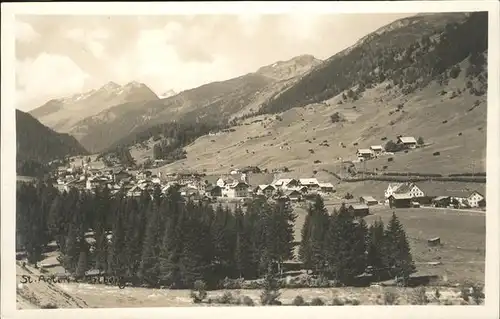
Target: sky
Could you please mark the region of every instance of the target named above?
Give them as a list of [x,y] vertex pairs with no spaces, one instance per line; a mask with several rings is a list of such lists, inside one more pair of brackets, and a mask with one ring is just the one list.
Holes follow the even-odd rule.
[[413,14],[392,14],[258,15],[254,14],[238,15],[105,16],[47,15],[17,15],[15,32],[16,44],[16,107],[27,112],[51,99],[64,97],[98,88],[111,81],[123,85],[133,81],[143,82],[159,95],[170,90],[178,92],[211,82],[225,80],[256,71],[259,67],[285,60],[304,54],[311,54],[320,59],[325,59],[350,46],[365,35],[393,21]]

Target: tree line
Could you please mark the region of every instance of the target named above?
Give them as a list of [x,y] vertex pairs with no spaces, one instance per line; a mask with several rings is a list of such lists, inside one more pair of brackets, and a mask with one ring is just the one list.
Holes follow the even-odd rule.
[[[39,182],[33,184],[25,183],[18,185],[16,231],[26,251],[28,262],[35,263],[43,259],[44,248],[54,240],[60,253],[59,262],[73,276],[83,276],[90,269],[123,278],[132,285],[146,285],[151,287],[192,288],[196,281],[204,281],[210,289],[216,289],[225,278],[251,280],[265,277],[271,271],[273,275],[283,273],[284,263],[294,258],[294,225],[296,216],[288,201],[280,199],[272,201],[256,197],[244,210],[236,205],[233,209],[200,201],[184,200],[177,187],[171,187],[164,195],[157,187],[151,194],[144,190],[140,197],[126,197],[123,191],[113,194],[106,188],[98,189],[93,193],[74,189],[61,193],[50,184]],[[348,285],[369,267],[378,275],[398,276],[406,280],[415,269],[403,228],[394,215],[386,229],[378,222],[368,228],[364,220],[353,217],[344,206],[329,215],[319,195],[310,207],[302,231],[302,241],[299,248],[299,258],[306,269]]]
[[157,187],[151,195],[145,190],[139,198],[126,197],[122,192],[111,195],[108,189],[96,190],[95,194],[74,189],[60,193],[52,186],[40,182],[36,184],[23,184],[18,186],[17,199],[17,218],[16,231],[21,238],[30,263],[40,262],[46,245],[54,239],[60,252],[60,262],[67,271],[76,276],[83,276],[87,270],[93,269],[124,278],[133,285],[164,286],[175,288],[190,288],[196,280],[203,280],[211,288],[215,288],[221,280],[227,277],[251,279],[262,277],[270,265],[279,270],[284,261],[293,258],[293,225],[296,218],[287,201],[279,200],[273,203],[259,198],[249,204],[245,212],[238,205],[233,209],[183,199],[177,188],[173,187],[164,195]]
[[302,239],[299,249],[299,257],[305,267],[326,278],[333,278],[342,284],[351,284],[361,275],[366,274],[374,276],[376,280],[398,277],[404,284],[408,282],[410,275],[416,270],[410,250],[406,235],[403,227],[394,213],[385,228],[382,220],[376,220],[369,228],[363,218],[357,218],[343,205],[338,209],[329,214],[321,197],[317,196],[314,204],[310,205],[301,233]]

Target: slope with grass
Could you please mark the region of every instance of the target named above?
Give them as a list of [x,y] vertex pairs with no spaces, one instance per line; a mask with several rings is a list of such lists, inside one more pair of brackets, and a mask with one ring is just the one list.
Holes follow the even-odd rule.
[[[335,171],[340,160],[355,160],[357,148],[366,148],[372,145],[384,145],[387,140],[394,139],[398,135],[422,137],[428,146],[410,151],[395,154],[391,163],[385,157],[366,162],[366,170],[376,168],[394,172],[403,171],[446,174],[485,171],[486,131],[486,97],[473,95],[466,88],[465,79],[460,76],[442,85],[434,82],[420,91],[404,94],[397,88],[388,88],[388,83],[383,83],[367,90],[357,101],[346,100],[339,104],[343,97],[339,95],[323,103],[310,105],[304,108],[294,108],[277,115],[262,115],[244,120],[233,128],[235,132],[227,132],[212,136],[203,136],[187,147],[187,158],[164,167],[166,172],[186,167],[210,173],[226,172],[229,168],[254,165],[271,170],[286,167],[301,175],[324,169]],[[338,111],[346,120],[332,124],[330,116]],[[434,151],[440,151],[440,156],[433,156]],[[404,106],[397,112],[398,105]],[[452,99],[452,91],[457,94]],[[467,66],[464,60],[462,68]],[[441,95],[444,90],[447,94]]]

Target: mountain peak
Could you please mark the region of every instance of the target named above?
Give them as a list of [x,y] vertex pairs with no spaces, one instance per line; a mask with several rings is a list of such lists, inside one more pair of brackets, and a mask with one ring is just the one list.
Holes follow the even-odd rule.
[[264,66],[258,69],[256,73],[262,75],[278,80],[284,80],[292,78],[303,74],[322,62],[322,61],[309,54],[305,54],[297,56],[285,61],[278,61],[270,65]]
[[111,81],[109,82],[103,86],[100,88],[102,89],[110,91],[108,90],[114,90],[120,88],[120,85],[115,82]]
[[171,97],[178,94],[178,93],[171,89],[167,91],[160,95],[159,96],[160,99],[164,99],[170,97]]

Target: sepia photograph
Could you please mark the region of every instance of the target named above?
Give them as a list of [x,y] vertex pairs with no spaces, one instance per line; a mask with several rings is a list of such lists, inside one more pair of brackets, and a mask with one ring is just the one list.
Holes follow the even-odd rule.
[[[2,220],[2,230],[13,234],[2,236],[2,279],[15,280],[15,292],[2,288],[2,295],[11,294],[17,310],[99,308],[230,307],[287,306],[360,306],[415,306],[485,306],[488,295],[485,285],[495,284],[486,279],[487,226],[486,214],[498,214],[498,189],[487,190],[487,183],[498,182],[498,172],[487,168],[498,159],[498,148],[490,150],[489,131],[498,127],[498,95],[491,99],[491,50],[497,50],[494,71],[498,78],[498,40],[491,44],[491,19],[499,19],[488,7],[427,12],[423,3],[419,10],[393,11],[359,12],[267,11],[261,2],[262,11],[241,9],[230,12],[130,12],[123,14],[100,13],[96,3],[94,13],[13,13],[10,30],[15,61],[10,61],[13,100],[2,105],[2,117],[11,116],[12,133],[2,124],[2,173],[12,170],[8,197],[2,177]],[[8,151],[3,146],[8,138],[13,145]],[[7,155],[16,166],[7,168]]]

